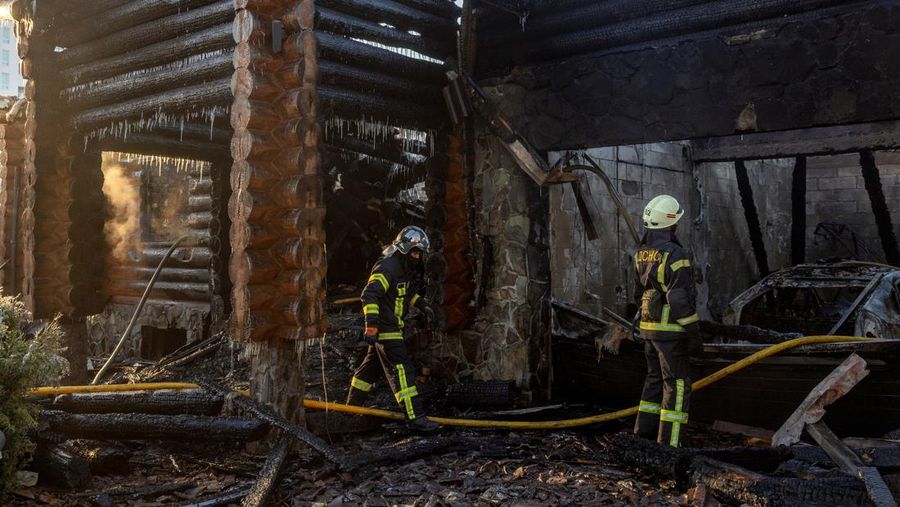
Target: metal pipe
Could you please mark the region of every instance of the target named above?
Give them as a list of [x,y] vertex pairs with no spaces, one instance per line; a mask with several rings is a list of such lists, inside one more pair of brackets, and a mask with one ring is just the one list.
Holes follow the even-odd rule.
[[150,280],[135,310],[129,323],[112,353],[93,379],[90,385],[96,385],[102,377],[120,351],[126,339],[130,334],[162,270],[165,263],[175,250],[180,243],[188,238],[188,236],[182,236],[175,241],[162,258],[156,270]]

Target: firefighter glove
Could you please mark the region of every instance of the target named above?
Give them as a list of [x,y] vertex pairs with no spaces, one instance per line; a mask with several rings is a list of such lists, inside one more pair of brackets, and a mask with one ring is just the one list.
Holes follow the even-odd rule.
[[369,326],[365,328],[362,337],[363,341],[369,345],[376,345],[378,338],[378,328]]

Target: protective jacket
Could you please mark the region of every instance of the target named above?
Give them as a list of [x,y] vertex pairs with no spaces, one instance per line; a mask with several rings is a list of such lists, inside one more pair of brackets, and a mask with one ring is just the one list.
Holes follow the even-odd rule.
[[658,341],[681,339],[686,332],[685,327],[698,322],[693,284],[691,265],[682,247],[671,230],[649,230],[635,256],[635,265],[637,273],[635,296],[640,306],[640,328],[642,337]]
[[420,299],[424,286],[420,274],[406,264],[402,254],[395,253],[381,258],[375,265],[361,296],[363,307],[366,327],[376,327],[379,331],[379,341],[403,340],[404,319],[410,308],[416,305]]

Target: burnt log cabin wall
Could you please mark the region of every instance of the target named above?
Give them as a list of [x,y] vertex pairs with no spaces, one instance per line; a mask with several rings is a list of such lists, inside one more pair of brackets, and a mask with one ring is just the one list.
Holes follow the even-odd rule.
[[[29,78],[26,146],[36,147],[34,159],[26,151],[25,172],[37,167],[37,192],[25,183],[23,224],[29,231],[28,198],[36,193],[40,226],[33,230],[34,253],[24,244],[23,280],[41,282],[32,304],[40,316],[60,312],[77,319],[97,312],[113,292],[126,297],[135,285],[131,272],[146,272],[146,266],[94,268],[98,258],[86,245],[103,241],[102,229],[73,212],[79,202],[103,202],[89,197],[101,191],[100,152],[112,152],[213,162],[208,185],[200,178],[191,183],[192,192],[211,186],[213,195],[192,195],[192,202],[204,205],[202,242],[175,259],[212,257],[209,295],[217,319],[230,310],[233,337],[248,343],[254,366],[254,392],[293,418],[299,417],[297,398],[303,393],[296,357],[308,340],[322,336],[326,324],[322,308],[326,267],[321,155],[335,164],[381,170],[383,176],[407,172],[430,177],[428,222],[439,234],[447,216],[441,210],[445,158],[430,156],[447,142],[440,88],[444,81],[441,62],[454,54],[458,8],[446,0],[349,1],[182,0],[176,3],[135,0],[14,2],[13,10],[19,22],[25,74]],[[438,262],[428,274],[438,284],[432,294],[439,303],[444,267]],[[98,271],[116,274],[111,284],[101,284]],[[282,23],[284,38],[271,35],[275,21]],[[284,392],[283,385],[301,386],[297,391]],[[86,227],[91,234],[75,238]]]
[[[636,195],[643,204],[653,192],[670,191],[686,204],[690,221],[679,232],[693,243],[701,299],[710,306],[703,316],[717,316],[732,297],[759,278],[735,181],[734,158],[746,158],[772,269],[790,264],[789,244],[781,239],[791,231],[790,181],[796,155],[847,151],[847,163],[817,157],[809,158],[807,261],[825,257],[828,251],[812,230],[837,212],[850,224],[862,224],[878,261],[880,246],[866,194],[856,152],[864,148],[897,149],[895,123],[900,107],[896,93],[900,72],[893,56],[900,48],[900,10],[894,2],[775,1],[745,2],[688,0],[678,1],[533,2],[525,20],[479,2],[478,6],[478,78],[520,131],[542,150],[559,151],[612,147],[593,152],[625,198]],[[585,263],[559,255],[568,246],[556,242],[556,236],[583,237],[569,188],[551,188],[551,201],[573,204],[568,217],[555,217],[557,204],[551,205],[554,296],[562,293],[592,312],[599,307],[585,292],[601,293],[607,306],[630,303],[628,273],[618,269],[631,246],[598,260],[599,269],[580,269]],[[772,136],[786,152],[755,153],[751,144],[726,163],[698,164],[695,157],[710,144],[682,140],[720,137],[712,146],[738,145],[744,136]],[[896,194],[894,153],[884,151],[875,153],[888,201]],[[613,237],[621,237],[624,224],[613,209],[602,224]],[[604,186],[590,176],[594,197],[606,209],[609,199]],[[590,251],[608,249],[603,239],[585,247]],[[832,129],[816,142],[816,131],[808,128]]]
[[[326,156],[328,165],[346,171],[348,166],[393,170],[413,170],[412,160],[427,170],[441,161],[420,147],[423,139],[436,144],[435,137],[443,135],[440,89],[443,78],[439,60],[454,53],[455,18],[440,16],[456,9],[446,2],[413,0],[373,2],[358,0],[238,1],[235,25],[237,42],[233,83],[235,97],[230,117],[233,125],[230,217],[231,228],[232,335],[247,342],[253,365],[251,388],[257,398],[270,402],[291,420],[302,417],[303,373],[295,366],[307,342],[322,337],[327,324],[323,308],[327,264],[324,231],[325,210],[320,169]],[[274,19],[283,22],[285,40],[275,42],[268,34]],[[426,155],[426,160],[409,154],[412,150]]]
[[2,251],[0,251],[0,262],[7,262],[1,274],[3,293],[7,295],[18,295],[21,290],[22,253],[20,232],[21,226],[22,189],[25,154],[24,135],[25,99],[8,98],[4,108],[0,109],[0,179],[3,183],[0,189],[0,207],[2,227]]
[[[109,212],[103,192],[101,152],[120,152],[138,155],[216,162],[229,159],[230,126],[225,116],[231,101],[234,4],[229,0],[184,0],[176,3],[130,0],[69,1],[43,0],[36,2],[13,2],[12,11],[18,22],[19,48],[26,80],[25,148],[21,217],[23,297],[39,317],[63,313],[70,334],[69,352],[76,375],[83,372],[88,343],[85,320],[104,312],[116,316],[115,303],[134,304],[142,286],[149,278],[147,270],[155,245],[147,245],[136,253],[141,261],[112,263],[98,253],[110,250],[103,228]],[[176,258],[207,259],[198,276],[174,290],[167,279],[151,294],[150,321],[139,323],[160,327],[182,327],[198,313],[171,311],[186,296],[205,305],[200,321],[209,315],[210,291],[228,290],[221,282],[210,287],[210,249],[227,252],[208,231],[221,229],[208,207],[212,200],[202,190],[204,178],[193,178],[189,208],[181,218],[194,235]],[[102,353],[108,346],[100,340],[93,352]],[[177,270],[167,270],[167,277],[184,275]],[[221,170],[205,178],[224,176]]]

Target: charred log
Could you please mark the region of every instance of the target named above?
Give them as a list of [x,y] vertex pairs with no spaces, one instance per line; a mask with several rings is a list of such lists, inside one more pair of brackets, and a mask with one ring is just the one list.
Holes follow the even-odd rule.
[[233,0],[211,0],[210,5],[175,14],[139,25],[131,24],[125,29],[101,38],[93,36],[83,44],[69,47],[56,57],[61,67],[66,68],[141,48],[182,35],[191,34],[209,27],[232,21],[234,17]]
[[434,85],[428,85],[396,75],[391,75],[325,60],[320,63],[320,83],[324,85],[336,86],[372,95],[386,95],[399,98],[406,98],[415,97],[420,100],[432,98],[429,102],[437,109],[439,105],[437,90]]
[[117,392],[111,393],[84,393],[60,395],[54,399],[52,408],[72,413],[93,414],[128,413],[168,415],[184,414],[189,415],[215,415],[221,411],[223,399],[200,390],[161,390],[154,391]]
[[118,7],[105,11],[101,11],[80,23],[66,24],[61,26],[56,38],[56,45],[64,47],[71,47],[85,42],[94,39],[172,14],[176,14],[183,10],[211,3],[216,0],[180,0],[176,2],[160,2],[153,0],[134,0]]
[[[212,125],[208,124],[188,123],[170,125],[154,126],[145,130],[146,133],[163,136],[181,141],[196,141],[209,142],[218,145],[229,146],[233,133],[227,120],[219,120],[218,117]],[[220,123],[224,123],[222,127],[217,126]]]
[[75,489],[85,487],[91,480],[91,473],[89,463],[83,458],[56,445],[40,445],[33,458],[31,467],[39,474],[40,478],[54,486],[69,489]]
[[202,54],[233,47],[232,23],[220,25],[184,36],[168,40],[126,53],[79,65],[64,70],[60,73],[64,82],[73,85],[86,83],[141,69],[169,64],[190,56]]
[[383,97],[373,96],[356,92],[332,87],[320,86],[318,90],[322,114],[347,118],[369,118],[387,123],[399,122],[425,128],[434,128],[440,125],[441,119],[434,112],[424,108],[419,104]]
[[398,144],[392,145],[391,141],[387,141],[383,143],[377,144],[370,143],[353,137],[340,137],[327,140],[326,144],[333,146],[337,148],[378,158],[403,165],[411,166],[420,165],[423,158],[412,154],[404,152]]
[[99,126],[105,126],[116,121],[139,118],[144,114],[157,114],[161,112],[176,113],[217,106],[223,106],[229,103],[232,97],[229,78],[163,92],[89,110],[80,112],[73,117],[73,126],[78,130],[85,130]]
[[90,143],[91,148],[107,151],[113,151],[136,154],[187,158],[192,159],[210,161],[218,160],[228,155],[228,145],[220,145],[209,142],[190,140],[181,140],[169,137],[160,137],[149,134],[130,134],[124,139],[108,137]]
[[263,437],[269,429],[268,424],[257,419],[230,417],[210,417],[186,415],[112,414],[71,414],[59,411],[44,411],[41,418],[51,432],[68,436],[72,438],[116,440],[170,440],[193,441],[252,441]]
[[[209,298],[209,283],[163,282],[157,282],[150,293],[150,298],[156,300],[206,302]],[[146,288],[146,283],[142,281],[133,281],[115,280],[109,286],[108,291],[111,296],[130,298],[138,298],[142,296]]]
[[392,0],[318,0],[317,6],[330,8],[362,17],[377,23],[386,23],[406,31],[412,30],[428,35],[449,40],[454,36],[456,29],[455,18],[447,18],[420,11]]
[[387,27],[375,22],[359,18],[326,8],[318,8],[317,13],[318,17],[316,29],[353,38],[375,41],[390,46],[408,49],[434,58],[443,60],[452,55],[455,49],[452,44],[438,42],[428,38],[411,34],[407,31],[403,31]]
[[517,63],[515,56],[524,54],[526,60],[530,62],[568,56],[672,36],[732,25],[754,20],[771,19],[840,4],[840,0],[764,0],[750,3],[737,0],[730,0],[712,4],[708,3],[669,11],[585,30],[568,32],[536,41],[523,51],[513,43],[493,52],[491,60],[487,65],[499,68]]
[[[323,32],[316,32],[318,41],[320,61],[331,61],[399,76],[408,76],[412,79],[430,83],[443,83],[446,79],[440,66],[432,63],[403,56],[388,50],[376,47],[344,37]],[[298,38],[293,44],[299,42]]]
[[856,479],[842,477],[812,480],[769,477],[732,464],[716,460],[690,450],[676,449],[651,442],[632,435],[617,434],[607,439],[606,451],[619,461],[656,477],[675,479],[682,489],[703,484],[720,499],[739,504],[758,506],[834,505],[869,505],[867,492]]
[[231,397],[233,403],[246,412],[275,427],[279,428],[286,434],[306,444],[319,453],[329,461],[338,465],[345,469],[349,469],[349,463],[346,457],[331,449],[323,440],[300,427],[275,414],[272,410],[248,398],[238,396],[234,397],[230,390],[209,380],[200,378],[195,380],[196,383],[213,394]]
[[233,71],[233,56],[231,52],[225,52],[220,54],[194,62],[187,60],[180,62],[177,66],[146,74],[138,78],[130,74],[120,75],[99,84],[82,85],[62,90],[61,97],[70,108],[87,109],[99,107],[135,98],[202,83],[230,78]]
[[441,452],[467,448],[467,440],[457,437],[428,437],[426,438],[415,438],[400,442],[392,446],[381,448],[376,451],[361,452],[353,457],[353,468],[358,469],[379,463],[394,462],[407,463],[423,457],[433,455]]
[[273,491],[277,485],[278,481],[279,475],[284,467],[284,462],[290,451],[293,442],[293,438],[289,436],[281,436],[278,440],[275,446],[261,470],[257,481],[243,500],[242,507],[260,507],[268,505]]

